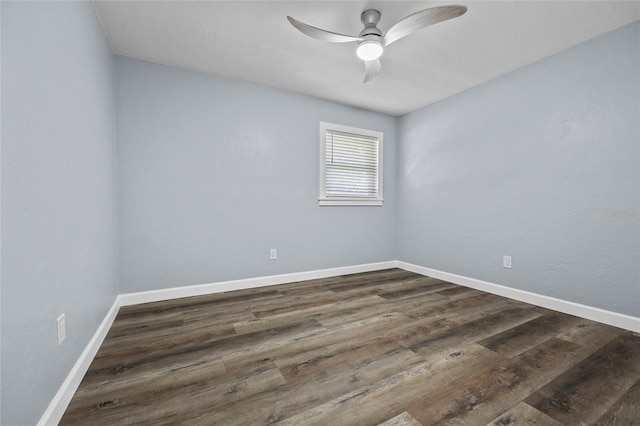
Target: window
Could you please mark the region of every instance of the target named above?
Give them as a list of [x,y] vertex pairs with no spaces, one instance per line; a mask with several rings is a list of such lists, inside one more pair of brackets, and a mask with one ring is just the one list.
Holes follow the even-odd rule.
[[320,206],[331,205],[348,205],[352,206],[361,205],[379,206],[383,204],[382,191],[382,154],[383,134],[379,132],[320,122],[320,185],[319,202]]

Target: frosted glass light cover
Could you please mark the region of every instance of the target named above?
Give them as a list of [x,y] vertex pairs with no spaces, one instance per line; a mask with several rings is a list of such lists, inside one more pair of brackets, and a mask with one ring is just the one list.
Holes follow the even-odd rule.
[[380,42],[371,40],[367,40],[360,43],[358,47],[356,52],[358,57],[363,60],[368,61],[378,59],[382,55],[383,51],[383,47]]

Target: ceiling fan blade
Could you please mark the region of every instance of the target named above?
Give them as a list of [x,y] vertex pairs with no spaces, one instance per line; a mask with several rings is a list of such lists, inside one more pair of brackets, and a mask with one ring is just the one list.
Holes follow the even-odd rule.
[[324,30],[317,28],[299,21],[289,16],[287,16],[288,21],[297,29],[305,35],[324,41],[337,43],[352,42],[362,41],[362,37],[351,36],[345,35]]
[[366,83],[372,79],[380,72],[381,68],[381,63],[379,59],[376,59],[371,61],[364,61],[365,69],[365,75],[363,83]]
[[431,25],[463,15],[467,10],[467,6],[457,5],[445,6],[435,7],[416,12],[406,17],[391,27],[384,37],[384,43],[386,46],[414,32]]

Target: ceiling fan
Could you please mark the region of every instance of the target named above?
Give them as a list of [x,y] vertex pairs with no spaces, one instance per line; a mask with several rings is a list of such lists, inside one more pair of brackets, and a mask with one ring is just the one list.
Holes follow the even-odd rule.
[[364,61],[365,71],[364,83],[368,82],[380,72],[381,68],[380,57],[387,46],[394,42],[428,26],[463,15],[467,11],[467,6],[455,5],[450,5],[430,8],[416,12],[404,18],[391,27],[384,35],[377,25],[382,15],[377,9],[368,9],[362,12],[361,18],[364,28],[357,37],[337,33],[317,28],[287,16],[288,21],[297,29],[305,35],[324,41],[337,43],[354,42],[359,42],[356,52],[358,57]]

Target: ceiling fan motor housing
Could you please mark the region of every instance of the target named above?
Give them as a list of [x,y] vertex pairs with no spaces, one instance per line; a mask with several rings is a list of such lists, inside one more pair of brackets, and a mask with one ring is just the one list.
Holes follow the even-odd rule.
[[374,9],[368,9],[363,11],[361,15],[361,20],[365,28],[361,31],[359,35],[360,37],[373,36],[374,39],[382,38],[382,32],[377,28],[377,24],[380,20],[381,14],[378,10]]

